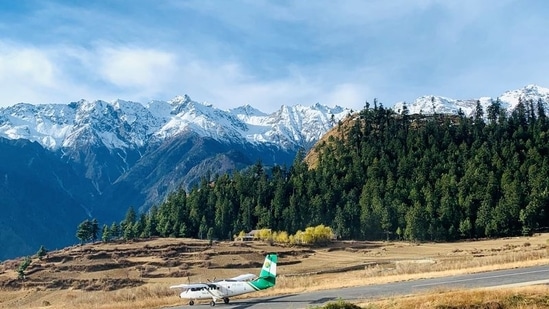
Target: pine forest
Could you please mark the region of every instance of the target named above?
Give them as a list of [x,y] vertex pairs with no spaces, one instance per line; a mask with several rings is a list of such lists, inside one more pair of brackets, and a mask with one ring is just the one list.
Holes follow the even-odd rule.
[[215,239],[231,239],[242,231],[262,228],[291,234],[312,226],[323,225],[331,227],[339,239],[373,240],[402,239],[413,241],[437,241],[521,235],[529,235],[549,226],[549,124],[543,102],[520,102],[512,112],[507,112],[496,99],[485,111],[478,103],[473,116],[465,116],[461,111],[456,115],[409,115],[405,108],[399,115],[375,101],[372,108],[368,102],[362,111],[353,114],[341,122],[312,149],[314,160],[305,160],[305,153],[300,150],[291,167],[277,166],[268,169],[259,162],[249,169],[221,175],[207,175],[201,183],[188,192],[180,190],[171,194],[164,203],[138,215],[131,206],[122,222],[103,226],[103,239],[147,237],[189,237]]

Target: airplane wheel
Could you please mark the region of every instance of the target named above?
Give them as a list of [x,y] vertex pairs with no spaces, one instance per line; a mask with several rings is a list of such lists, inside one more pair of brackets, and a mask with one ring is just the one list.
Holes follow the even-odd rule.
[[215,301],[212,300],[210,303],[210,307],[211,305],[212,307],[216,305]]
[[229,303],[229,299],[230,298],[226,297],[224,298],[223,299],[224,303],[227,304]]
[[189,303],[190,306],[193,306],[194,305],[194,301],[192,300],[190,300]]

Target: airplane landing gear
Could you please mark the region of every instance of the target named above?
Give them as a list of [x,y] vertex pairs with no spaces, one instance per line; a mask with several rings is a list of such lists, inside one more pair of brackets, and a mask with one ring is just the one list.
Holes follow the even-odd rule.
[[190,300],[189,302],[189,306],[193,306],[194,304],[194,300]]
[[216,305],[216,303],[213,299],[210,303],[210,307],[211,305],[212,307]]
[[229,303],[229,299],[230,298],[226,297],[224,298],[223,299],[224,303],[227,304]]

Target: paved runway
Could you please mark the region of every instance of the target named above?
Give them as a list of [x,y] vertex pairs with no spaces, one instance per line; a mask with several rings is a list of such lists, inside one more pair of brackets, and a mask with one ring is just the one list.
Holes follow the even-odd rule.
[[[470,288],[492,287],[506,285],[519,285],[549,283],[549,265],[533,267],[454,276],[375,285],[369,285],[358,287],[327,290],[306,293],[238,300],[231,300],[230,304],[218,303],[215,308],[233,309],[251,309],[266,308],[281,309],[290,308],[294,309],[315,306],[321,306],[327,302],[339,299],[348,300],[363,300],[418,293],[435,289]],[[208,300],[195,304],[192,308],[209,307]],[[170,309],[190,308],[185,300],[181,300],[184,305],[176,307],[170,307]]]

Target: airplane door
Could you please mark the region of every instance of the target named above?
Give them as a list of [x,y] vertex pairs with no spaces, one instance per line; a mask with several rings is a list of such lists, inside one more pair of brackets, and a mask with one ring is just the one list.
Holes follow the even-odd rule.
[[231,285],[226,285],[228,286],[221,286],[220,288],[220,292],[224,295],[225,295],[229,296],[233,294],[232,290],[231,289]]

